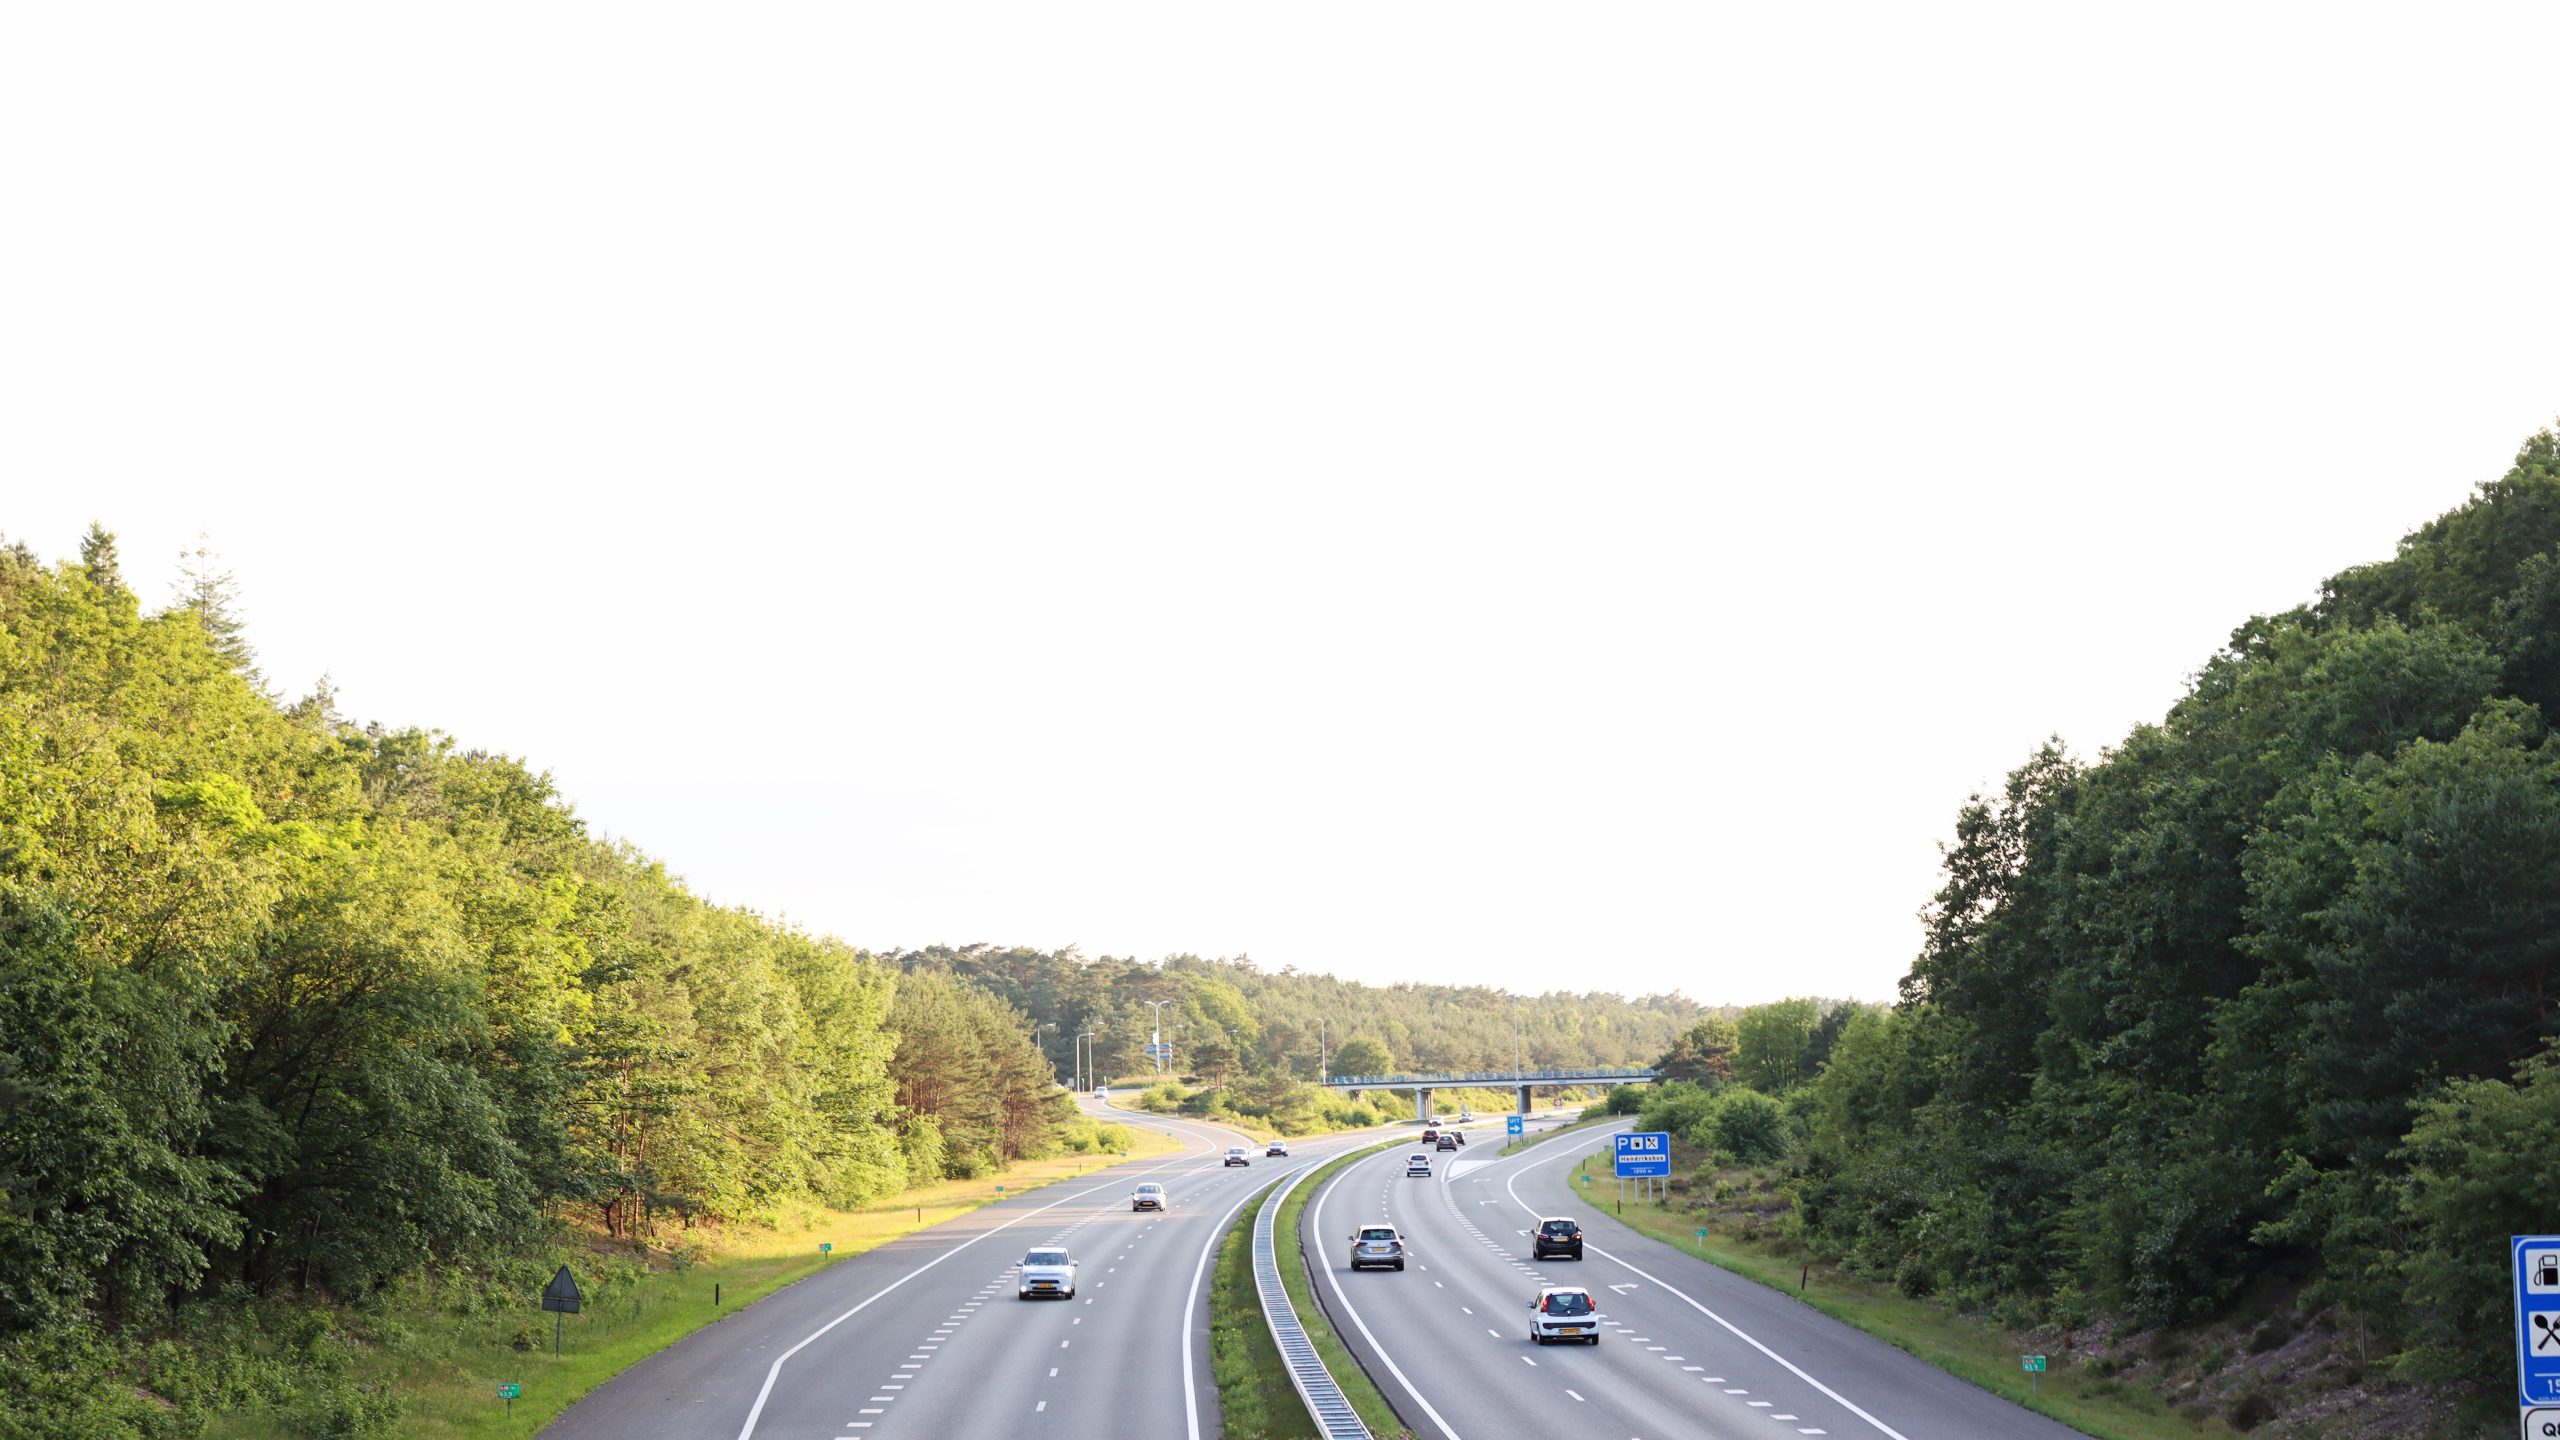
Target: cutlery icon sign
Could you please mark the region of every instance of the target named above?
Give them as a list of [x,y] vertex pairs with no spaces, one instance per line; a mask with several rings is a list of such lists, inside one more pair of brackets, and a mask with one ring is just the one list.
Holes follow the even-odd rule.
[[2547,1350],[2560,1351],[2560,1323],[2556,1323],[2550,1316],[2537,1313],[2531,1317],[2534,1329],[2538,1332],[2532,1348],[2537,1354]]

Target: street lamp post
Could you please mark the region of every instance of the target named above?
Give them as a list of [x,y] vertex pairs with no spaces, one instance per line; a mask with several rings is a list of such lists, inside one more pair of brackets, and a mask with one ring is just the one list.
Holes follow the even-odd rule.
[[1085,1060],[1085,1041],[1095,1037],[1100,1032],[1080,1032],[1077,1038],[1077,1050],[1076,1073],[1078,1078],[1077,1087],[1079,1093],[1092,1087],[1086,1083]]
[[1155,1063],[1159,1074],[1163,1073],[1164,1064],[1161,1010],[1172,1001],[1150,1000],[1141,1002],[1150,1006],[1153,1010],[1151,1033],[1151,1057]]

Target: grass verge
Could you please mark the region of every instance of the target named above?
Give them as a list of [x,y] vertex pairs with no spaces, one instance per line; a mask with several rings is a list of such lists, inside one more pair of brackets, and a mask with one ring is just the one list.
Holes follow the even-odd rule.
[[1251,1240],[1256,1202],[1239,1212],[1220,1249],[1211,1290],[1211,1342],[1213,1378],[1218,1392],[1222,1431],[1231,1440],[1309,1440],[1318,1433],[1287,1372],[1262,1311],[1253,1272]]
[[[1070,1154],[1018,1165],[1001,1175],[925,1186],[848,1211],[809,1207],[787,1213],[772,1227],[735,1227],[712,1244],[642,1257],[620,1250],[550,1258],[517,1299],[493,1305],[489,1288],[455,1279],[417,1282],[377,1309],[347,1312],[335,1362],[351,1392],[397,1397],[397,1418],[388,1429],[408,1440],[510,1440],[533,1435],[580,1397],[640,1359],[830,1263],[984,1206],[996,1199],[1079,1177],[1123,1157]],[[582,1314],[561,1317],[562,1355],[554,1358],[551,1318],[535,1309],[535,1294],[549,1275],[547,1265],[566,1258],[587,1296]],[[262,1440],[308,1429],[268,1409],[243,1409],[213,1417],[208,1440]],[[1131,1157],[1178,1149],[1174,1141],[1132,1126]],[[496,1391],[505,1381],[522,1386],[511,1413]],[[312,1348],[309,1337],[278,1336],[272,1343]],[[820,1256],[819,1243],[832,1243],[832,1256]]]
[[1283,1201],[1275,1220],[1276,1256],[1286,1291],[1321,1359],[1372,1434],[1386,1440],[1412,1440],[1412,1436],[1335,1331],[1328,1312],[1316,1303],[1299,1236],[1301,1214],[1315,1192],[1335,1173],[1356,1160],[1403,1143],[1400,1139],[1360,1149],[1330,1162],[1314,1172]]
[[1695,1210],[1632,1200],[1619,1212],[1613,1194],[1596,1183],[1609,1177],[1603,1150],[1579,1161],[1576,1174],[1591,1176],[1591,1209],[1609,1213],[1633,1229],[1766,1287],[1800,1295],[1806,1304],[1972,1384],[2102,1440],[2234,1440],[2243,1433],[2216,1418],[2198,1419],[2179,1414],[2162,1397],[2054,1355],[2055,1367],[2036,1384],[2021,1370],[2021,1355],[2008,1334],[1949,1309],[1840,1270],[1782,1242],[1711,1230],[1702,1248],[1695,1231],[1705,1222]]

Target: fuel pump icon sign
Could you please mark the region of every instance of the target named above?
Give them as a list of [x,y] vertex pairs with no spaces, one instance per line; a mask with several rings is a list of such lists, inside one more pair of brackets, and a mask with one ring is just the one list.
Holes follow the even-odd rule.
[[2530,1259],[2528,1289],[2534,1291],[2560,1291],[2560,1251],[2535,1253]]

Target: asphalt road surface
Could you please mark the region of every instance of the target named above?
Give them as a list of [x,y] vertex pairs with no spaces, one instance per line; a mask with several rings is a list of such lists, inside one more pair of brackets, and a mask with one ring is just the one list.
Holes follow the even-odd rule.
[[[1433,1153],[1430,1178],[1406,1177],[1407,1146],[1356,1163],[1326,1182],[1301,1216],[1302,1243],[1319,1259],[1318,1295],[1391,1402],[1424,1440],[1498,1440],[1534,1435],[1670,1440],[1783,1440],[1819,1435],[1850,1440],[2078,1440],[2079,1433],[1959,1380],[1802,1304],[1632,1231],[1604,1213],[1601,1195],[1575,1195],[1567,1173],[1612,1132],[1599,1128],[1546,1142],[1505,1160]],[[1527,1304],[1548,1283],[1588,1288],[1601,1308],[1599,1345],[1534,1345],[1528,1337]],[[1348,1270],[1351,1229],[1384,1218],[1406,1233],[1411,1263],[1406,1271]],[[1581,1220],[1587,1258],[1532,1261],[1529,1232],[1542,1214]]]
[[[1314,1141],[1287,1160],[1263,1158],[1263,1144],[1216,1126],[1115,1111],[1110,1118],[1167,1132],[1185,1144],[1181,1153],[1135,1160],[1012,1198],[852,1257],[699,1331],[592,1391],[543,1432],[556,1440],[1000,1440],[1040,1436],[1217,1437],[1220,1433],[1207,1349],[1208,1266],[1217,1236],[1246,1200],[1288,1167],[1313,1163],[1374,1136]],[[1012,1275],[1027,1248],[1064,1244],[1080,1265],[1077,1294],[1070,1300],[1018,1301]],[[1167,1185],[1168,1211],[1133,1213],[1130,1192],[1149,1179]],[[1223,1150],[1248,1143],[1250,1167],[1224,1167]]]

